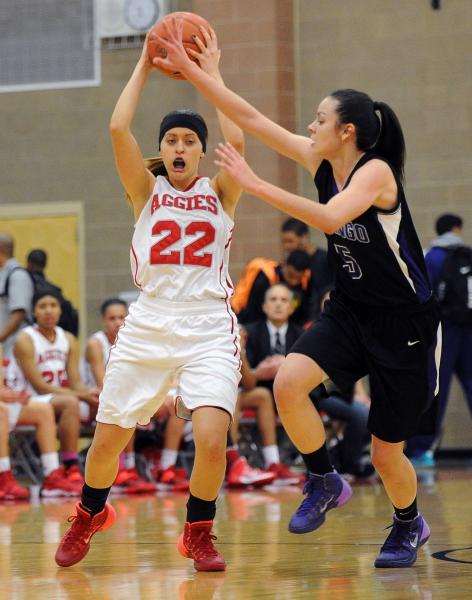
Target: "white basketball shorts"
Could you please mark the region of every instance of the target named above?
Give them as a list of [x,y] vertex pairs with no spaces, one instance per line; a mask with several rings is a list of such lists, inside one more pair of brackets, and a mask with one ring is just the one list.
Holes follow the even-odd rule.
[[107,366],[96,420],[103,423],[114,424],[124,428],[134,428],[137,424],[146,425],[165,400],[177,377],[179,381],[178,394],[187,410],[191,411],[203,406],[214,406],[225,410],[232,416],[236,406],[238,384],[240,379],[239,336],[236,318],[229,305],[223,300],[212,300],[196,302],[171,302],[148,296],[141,293],[137,301],[130,306],[129,313],[112,349]]

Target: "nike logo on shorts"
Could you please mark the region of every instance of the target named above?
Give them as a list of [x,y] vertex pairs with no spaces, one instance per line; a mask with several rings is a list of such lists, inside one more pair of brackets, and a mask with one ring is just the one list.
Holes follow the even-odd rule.
[[420,340],[415,340],[417,341],[408,341],[408,346],[412,346],[420,342]]

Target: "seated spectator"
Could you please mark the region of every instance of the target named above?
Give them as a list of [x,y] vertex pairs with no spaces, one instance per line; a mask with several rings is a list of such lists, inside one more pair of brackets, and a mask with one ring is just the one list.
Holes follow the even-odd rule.
[[33,401],[30,395],[26,390],[12,391],[5,385],[2,366],[3,362],[2,351],[0,345],[0,500],[25,500],[29,498],[29,490],[20,485],[12,473],[9,452],[9,433],[18,425],[28,425],[36,427],[36,438],[39,448],[42,467],[44,475],[41,492],[43,496],[75,496],[80,495],[81,485],[69,480],[65,475],[64,468],[59,467],[59,458],[56,449],[56,429],[53,410],[51,405]]
[[310,240],[309,229],[305,223],[294,218],[288,218],[283,224],[281,228],[281,240],[284,252],[288,254],[296,250],[304,250],[310,257],[310,277],[308,289],[309,297],[309,310],[310,320],[314,320],[318,317],[320,310],[320,306],[323,290],[329,286],[332,286],[334,279],[332,270],[329,265],[327,252],[317,246]]
[[236,286],[231,302],[232,307],[238,317],[238,321],[242,324],[247,324],[264,318],[263,305],[266,291],[274,284],[283,283],[292,291],[293,296],[294,310],[290,320],[302,325],[309,319],[309,295],[308,291],[310,272],[309,273],[310,258],[307,253],[301,250],[295,250],[289,254],[286,260],[280,263],[266,258],[255,258],[247,264],[243,273]]
[[255,409],[257,424],[262,440],[262,453],[266,471],[274,474],[275,478],[272,483],[276,485],[295,485],[301,483],[305,477],[291,471],[288,466],[280,462],[280,455],[277,443],[276,424],[276,416],[273,398],[271,391],[265,387],[257,386],[257,379],[248,362],[243,349],[244,345],[243,341],[245,336],[242,331],[241,376],[241,386],[236,409],[231,428],[231,435],[236,444],[239,438],[239,427],[240,413],[245,409]]
[[245,351],[247,360],[258,383],[258,389],[263,388],[269,390],[271,401],[273,398],[273,385],[276,374],[291,347],[301,334],[303,329],[289,321],[294,309],[292,291],[284,284],[276,284],[266,290],[262,310],[266,317],[246,326],[247,338]]
[[290,318],[294,311],[293,300],[293,293],[285,284],[276,284],[266,290],[262,307],[262,311],[265,317],[247,326],[246,356],[259,384],[272,390],[276,373],[290,348],[302,333],[302,329],[291,322]]
[[108,360],[110,351],[115,342],[117,335],[125,320],[128,310],[126,302],[118,298],[111,298],[104,301],[100,308],[100,312],[102,319],[102,329],[92,334],[87,341],[85,348],[84,357],[80,364],[82,379],[87,386],[102,388],[106,367]]
[[32,394],[34,402],[51,403],[58,421],[58,436],[60,441],[62,461],[66,469],[65,474],[69,480],[84,483],[78,465],[78,456],[77,452],[80,427],[79,401],[83,401],[94,409],[98,402],[99,389],[86,387],[79,378],[78,361],[78,346],[76,338],[70,333],[57,326],[61,312],[60,297],[51,292],[47,293],[36,293],[33,299],[33,313],[36,323],[22,330],[15,343],[14,350],[15,360],[9,365],[7,379],[11,388],[17,390],[25,389]]
[[0,232],[0,341],[3,345],[3,352],[6,360],[11,360],[15,339],[22,327],[26,327],[31,321],[31,307],[34,288],[31,278],[14,257],[14,240],[9,234]]
[[45,251],[41,249],[35,249],[30,251],[27,257],[27,269],[31,276],[34,282],[35,293],[51,292],[60,297],[61,307],[61,316],[58,325],[60,327],[76,336],[78,335],[79,325],[78,312],[72,305],[70,301],[66,300],[62,294],[61,288],[47,280],[44,272],[47,264],[47,255]]
[[[117,298],[111,298],[102,303],[100,310],[103,324],[103,329],[94,333],[88,340],[86,345],[84,359],[81,364],[82,368],[82,376],[86,385],[92,388],[102,389],[105,372],[111,348],[115,342],[119,329],[123,326],[128,310],[126,302]],[[156,489],[154,485],[140,476],[136,468],[135,454],[134,450],[135,432],[120,456],[119,470],[113,486],[113,491],[126,492],[131,494],[152,492]],[[81,410],[82,417],[87,416],[86,420],[94,420],[98,406],[91,407],[85,406],[92,409],[88,415],[84,414],[82,403]]]

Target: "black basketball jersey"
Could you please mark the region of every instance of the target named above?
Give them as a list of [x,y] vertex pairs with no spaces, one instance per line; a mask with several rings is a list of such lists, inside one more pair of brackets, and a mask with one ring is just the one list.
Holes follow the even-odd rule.
[[[419,308],[431,298],[432,294],[422,250],[406,201],[402,184],[392,168],[398,189],[397,204],[392,210],[382,210],[373,206],[357,218],[341,227],[333,234],[327,235],[329,260],[335,269],[335,291],[343,297],[357,304],[389,309],[410,309]],[[330,163],[324,159],[316,173],[314,180],[318,190],[320,203],[325,204],[338,192]],[[366,153],[361,157],[348,178],[345,187],[348,186],[354,173],[370,160],[375,158],[388,162],[381,157],[372,153]]]

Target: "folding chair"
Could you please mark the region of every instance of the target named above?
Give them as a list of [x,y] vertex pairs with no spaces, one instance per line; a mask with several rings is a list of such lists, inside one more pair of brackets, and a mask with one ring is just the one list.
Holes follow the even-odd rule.
[[35,485],[40,485],[43,479],[43,474],[41,462],[36,450],[36,439],[35,435],[36,431],[35,427],[31,426],[17,426],[10,434],[10,458],[13,469],[17,472],[24,473]]

